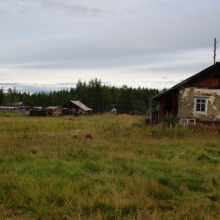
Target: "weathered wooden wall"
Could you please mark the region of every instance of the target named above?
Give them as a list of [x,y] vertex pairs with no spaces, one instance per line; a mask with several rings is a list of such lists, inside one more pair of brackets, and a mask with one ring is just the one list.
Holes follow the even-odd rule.
[[[175,117],[178,113],[178,92],[180,91],[176,90],[172,90],[172,91],[168,93],[161,97],[157,100],[155,101],[159,101],[159,115],[158,113],[159,120],[165,116],[166,114],[167,113],[173,115],[175,115]],[[165,106],[166,102],[166,99],[172,99],[172,112],[166,112]]]
[[53,112],[52,110],[43,110],[39,111],[30,111],[30,116],[52,116]]
[[199,76],[193,79],[185,84],[184,87],[199,87],[216,88],[220,88],[220,67],[216,67],[216,68],[209,70],[205,72]]
[[64,111],[62,111],[62,114],[65,115],[77,115],[77,113],[80,109],[78,106],[71,102],[68,102],[67,104],[62,107],[67,109]]

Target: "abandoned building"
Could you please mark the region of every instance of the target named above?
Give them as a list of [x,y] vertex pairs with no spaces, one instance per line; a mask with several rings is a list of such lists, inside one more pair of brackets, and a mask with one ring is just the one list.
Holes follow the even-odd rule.
[[52,116],[53,114],[53,110],[51,109],[35,108],[33,109],[31,109],[30,112],[30,116]]
[[[150,99],[150,119],[152,123],[156,122],[167,115],[172,115],[176,116],[181,119],[198,118],[202,119],[215,120],[220,119],[220,63],[216,62],[215,64],[188,78],[167,90],[157,95]],[[158,111],[155,105],[152,103],[156,101],[159,105]]]
[[79,101],[69,101],[69,102],[65,104],[62,108],[62,113],[63,117],[65,115],[87,115],[93,110],[89,108],[85,105]]
[[46,108],[46,109],[50,109],[53,110],[54,113],[61,113],[62,111],[62,106],[49,106],[47,107]]

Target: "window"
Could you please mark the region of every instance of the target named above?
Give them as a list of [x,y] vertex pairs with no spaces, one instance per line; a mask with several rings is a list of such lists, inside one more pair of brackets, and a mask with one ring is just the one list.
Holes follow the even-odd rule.
[[199,112],[204,112],[205,114],[205,108],[206,100],[204,99],[197,99],[196,107],[196,111]]
[[195,97],[194,100],[194,116],[197,115],[203,115],[207,116],[207,99],[209,98],[205,97]]

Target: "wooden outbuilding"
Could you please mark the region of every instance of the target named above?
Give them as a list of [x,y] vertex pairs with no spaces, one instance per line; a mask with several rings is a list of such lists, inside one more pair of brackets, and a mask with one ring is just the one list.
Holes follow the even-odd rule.
[[30,116],[52,116],[53,114],[53,110],[51,109],[45,109],[41,108],[43,109],[37,108],[33,108],[35,109],[31,109],[30,112]]
[[[218,61],[215,64],[188,78],[169,89],[157,95],[150,99],[150,118],[152,123],[156,122],[167,115],[172,115],[176,116],[181,119],[196,118],[208,118],[212,120],[220,119],[220,65]],[[159,109],[157,111],[152,101],[157,101],[159,105]]]
[[65,104],[62,108],[63,110],[62,109],[62,113],[63,117],[65,115],[87,115],[93,110],[89,108],[85,105],[79,101],[69,101],[69,102]]
[[62,106],[49,106],[47,107],[46,108],[46,109],[50,109],[53,110],[53,113],[61,113],[62,111]]

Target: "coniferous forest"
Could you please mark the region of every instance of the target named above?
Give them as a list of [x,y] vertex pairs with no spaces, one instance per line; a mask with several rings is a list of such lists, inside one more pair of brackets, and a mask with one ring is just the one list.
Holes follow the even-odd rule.
[[62,106],[66,103],[71,100],[79,100],[87,106],[93,109],[93,113],[103,113],[107,112],[112,108],[112,104],[116,104],[118,113],[123,114],[123,113],[136,112],[134,111],[145,113],[149,110],[149,99],[159,93],[158,89],[141,88],[141,87],[136,88],[128,87],[124,84],[122,87],[108,86],[102,84],[100,79],[94,78],[96,79],[91,79],[88,83],[78,80],[75,88],[61,90],[48,92],[43,91],[34,93],[32,94],[24,92],[17,91],[16,88],[10,88],[5,92],[3,87],[0,91],[0,105],[5,106],[12,106],[19,102],[23,102],[24,105],[33,107],[36,106],[46,107],[49,106]]

